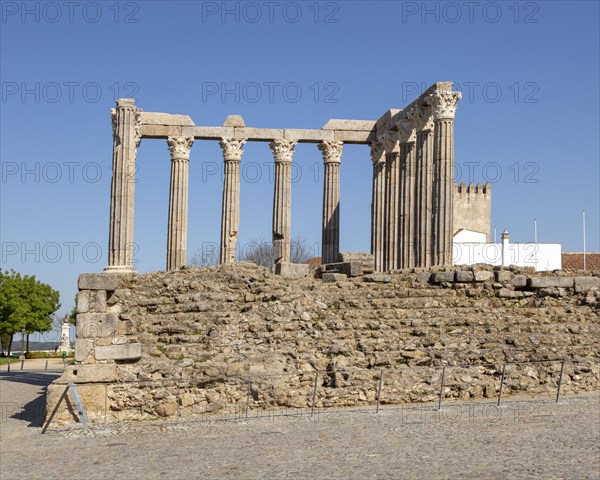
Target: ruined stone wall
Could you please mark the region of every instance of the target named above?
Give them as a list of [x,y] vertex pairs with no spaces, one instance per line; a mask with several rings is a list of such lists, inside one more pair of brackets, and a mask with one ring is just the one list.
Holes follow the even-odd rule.
[[[485,265],[470,268],[363,275],[352,279],[336,273],[323,278],[290,279],[268,273],[266,269],[247,263],[139,275],[83,274],[79,280],[76,356],[78,364],[69,368],[48,390],[48,410],[52,409],[68,382],[75,382],[91,419],[166,416],[229,412],[249,403],[249,409],[310,407],[317,374],[316,408],[373,404],[380,375],[384,374],[381,403],[432,401],[437,397],[442,364],[453,366],[446,369],[444,397],[465,399],[496,396],[503,362],[566,359],[562,390],[565,394],[599,388],[600,272],[535,274],[529,269],[493,270]],[[544,393],[554,395],[561,362],[508,366],[503,395]],[[59,416],[66,419],[69,414],[62,409]]]

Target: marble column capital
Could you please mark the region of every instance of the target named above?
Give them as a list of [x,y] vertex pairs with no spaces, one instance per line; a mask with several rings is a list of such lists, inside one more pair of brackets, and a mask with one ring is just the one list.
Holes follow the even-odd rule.
[[375,141],[370,143],[370,154],[373,165],[375,166],[379,164],[385,163],[384,148],[382,142]]
[[433,107],[430,105],[420,105],[417,109],[415,118],[417,133],[424,133],[428,132],[433,131],[434,127]]
[[189,160],[190,153],[191,147],[194,141],[194,137],[168,137],[167,142],[171,157],[171,160]]
[[435,121],[447,119],[454,119],[458,101],[460,100],[462,96],[461,92],[441,91],[436,91],[430,94],[428,99],[433,111],[433,116]]
[[416,142],[416,124],[415,119],[409,118],[399,120],[396,124],[396,127],[398,131],[398,138],[400,144],[408,144]]
[[246,142],[246,139],[228,139],[223,138],[219,142],[223,152],[223,157],[224,161],[241,161],[243,153],[243,146]]
[[327,140],[319,143],[318,147],[322,154],[324,163],[334,163],[339,164],[341,161],[342,152],[343,148],[343,142],[339,141],[333,141]]
[[117,109],[124,111],[128,110],[132,113],[134,132],[135,148],[139,147],[141,140],[141,114],[142,110],[136,107],[135,103],[135,99],[123,98],[117,100],[116,107],[110,110],[113,136],[120,145],[124,139],[119,138],[119,130],[117,127]]
[[276,139],[269,143],[269,146],[274,156],[274,161],[277,163],[291,163],[294,152],[293,150],[297,143],[297,141],[292,140],[280,139]]
[[378,136],[377,137],[377,142],[381,144],[386,154],[398,154],[400,150],[400,146],[399,137],[396,132],[387,132],[383,134]]

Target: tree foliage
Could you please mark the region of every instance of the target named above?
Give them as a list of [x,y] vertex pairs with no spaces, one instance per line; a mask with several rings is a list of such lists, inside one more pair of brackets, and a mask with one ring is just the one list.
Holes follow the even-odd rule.
[[[238,261],[248,261],[264,267],[271,268],[274,262],[274,253],[273,244],[263,239],[259,240],[254,240],[249,243],[244,245],[238,258]],[[314,256],[319,254],[316,252],[312,252],[307,240],[303,236],[299,235],[290,240],[290,261],[293,263],[304,263]],[[218,265],[220,260],[219,248],[212,244],[200,249],[195,252],[189,262],[189,265],[204,267]]]
[[[240,260],[253,262],[263,267],[272,268],[274,261],[274,251],[273,244],[264,240],[251,242],[252,244],[246,246]],[[301,236],[295,236],[290,243],[290,259],[291,263],[304,263],[314,256],[311,251],[310,246],[305,238]]]
[[2,347],[10,352],[13,334],[24,330],[28,334],[35,332],[46,332],[52,328],[53,314],[60,308],[59,297],[59,292],[54,290],[48,285],[37,280],[35,276],[23,275],[11,270],[4,272],[0,271],[0,337],[2,341]]
[[[72,324],[76,326],[77,312],[77,296],[76,294],[74,302],[74,306],[68,315],[67,314],[63,320],[63,321],[67,321]],[[62,326],[62,321],[61,324]]]

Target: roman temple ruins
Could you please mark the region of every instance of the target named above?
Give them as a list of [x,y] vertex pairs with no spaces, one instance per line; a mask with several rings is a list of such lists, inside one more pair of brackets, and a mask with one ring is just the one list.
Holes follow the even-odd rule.
[[238,235],[240,203],[240,166],[245,142],[268,142],[275,165],[272,229],[276,273],[297,274],[308,273],[305,265],[290,264],[291,200],[291,164],[297,143],[316,143],[324,162],[322,230],[322,264],[336,262],[339,251],[340,231],[340,165],[344,144],[366,144],[370,146],[373,170],[371,218],[371,250],[377,271],[452,264],[452,235],[464,226],[456,225],[456,218],[473,223],[473,211],[482,212],[477,222],[488,236],[491,187],[477,186],[478,195],[466,196],[454,182],[454,116],[461,93],[452,91],[452,82],[437,82],[405,108],[388,110],[379,120],[329,120],[320,130],[255,128],[246,127],[241,115],[230,115],[222,126],[196,126],[189,116],[141,111],[132,99],[120,98],[112,112],[113,134],[113,172],[111,188],[108,272],[133,272],[134,200],[136,150],[142,139],[166,139],[171,159],[166,269],[173,270],[185,265],[188,210],[188,164],[193,141],[218,140],[223,152],[224,167],[220,252],[221,264],[234,262]]

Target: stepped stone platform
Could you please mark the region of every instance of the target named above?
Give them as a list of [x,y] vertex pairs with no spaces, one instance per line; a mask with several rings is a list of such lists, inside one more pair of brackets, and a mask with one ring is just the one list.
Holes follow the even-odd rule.
[[[503,396],[545,394],[556,390],[561,362],[565,360],[561,391],[566,394],[599,389],[600,272],[556,272],[540,274],[524,268],[493,269],[487,266],[400,270],[388,274],[372,273],[351,277],[338,273],[334,279],[281,277],[251,263],[237,263],[222,266],[140,274],[83,274],[79,280],[76,363],[48,388],[47,410],[51,412],[68,382],[75,383],[91,420],[202,415],[231,412],[243,405],[251,409],[308,408],[314,399],[318,408],[374,405],[379,377],[384,374],[381,403],[432,402],[438,395],[441,366],[447,366],[443,397],[464,400],[497,396],[503,362],[548,361],[508,367]],[[67,402],[57,415],[58,421],[73,421]]]

